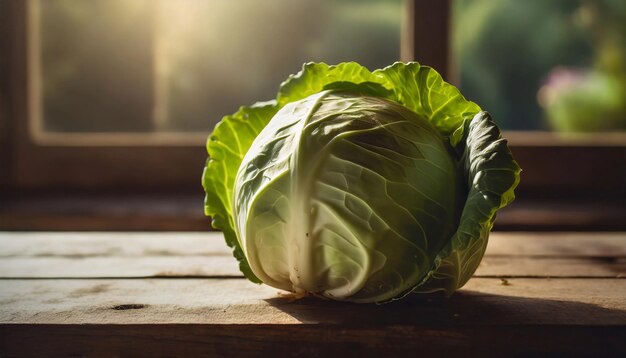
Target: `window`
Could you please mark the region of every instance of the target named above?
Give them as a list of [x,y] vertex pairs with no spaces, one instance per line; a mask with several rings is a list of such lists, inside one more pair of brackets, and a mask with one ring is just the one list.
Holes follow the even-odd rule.
[[562,133],[626,132],[626,3],[619,1],[579,1],[563,0],[549,1],[481,0],[475,1],[455,0],[453,12],[453,48],[458,64],[457,76],[465,95],[473,98],[491,111],[504,129],[554,131]]
[[399,59],[402,1],[325,1],[319,2],[275,0],[268,4],[252,0],[232,1],[112,0],[83,1],[69,0],[29,0],[22,4],[5,4],[15,16],[6,15],[12,31],[8,52],[12,53],[6,78],[16,97],[12,115],[17,134],[13,164],[16,184],[24,189],[45,188],[68,189],[136,188],[156,189],[173,184],[181,190],[197,190],[205,155],[203,146],[209,131],[222,116],[235,112],[240,105],[273,98],[279,83],[289,74],[297,72],[305,61],[337,62],[355,60],[372,67],[379,67]]
[[[206,156],[204,141],[214,123],[239,105],[273,97],[278,82],[298,70],[302,62],[355,60],[375,69],[398,59],[415,59],[435,67],[451,82],[460,79],[464,94],[494,111],[504,127],[513,130],[506,134],[524,171],[516,205],[510,210],[510,228],[549,228],[555,216],[545,215],[538,224],[530,215],[546,208],[550,214],[562,212],[575,228],[569,209],[594,214],[588,227],[619,221],[611,219],[624,200],[626,141],[623,132],[564,137],[550,132],[525,132],[531,129],[546,129],[547,125],[523,126],[508,121],[514,112],[527,123],[544,121],[535,95],[518,96],[529,102],[507,112],[484,96],[497,87],[480,92],[469,74],[495,70],[491,66],[468,70],[463,61],[472,55],[456,43],[461,35],[470,36],[463,26],[475,24],[494,1],[433,0],[305,1],[277,0],[261,4],[253,0],[232,1],[114,0],[109,1],[33,0],[0,3],[1,51],[9,56],[0,56],[0,134],[1,160],[3,196],[18,202],[30,197],[32,206],[41,208],[41,198],[52,195],[48,202],[58,202],[58,198],[80,197],[74,209],[82,212],[100,201],[110,201],[111,210],[119,214],[118,199],[125,204],[121,216],[135,210],[141,211],[147,196],[188,196],[189,208],[180,210],[180,218],[193,211],[200,223],[201,190],[199,180]],[[531,6],[507,0],[498,3],[499,10]],[[150,211],[136,228],[151,228]],[[128,204],[128,192],[139,196],[135,204]],[[591,49],[580,52],[586,62]],[[5,227],[30,227],[25,224],[12,226],[4,220]],[[564,224],[558,215],[554,227]],[[490,40],[488,30],[482,40]],[[173,224],[167,228],[186,228]]]
[[324,1],[320,2],[277,0],[265,3],[254,0],[229,1],[115,0],[84,1],[38,0],[30,3],[29,25],[31,90],[37,97],[31,101],[38,136],[44,138],[51,133],[129,133],[201,133],[203,138],[222,116],[232,113],[242,104],[274,98],[278,84],[308,61],[337,62],[355,60],[371,67],[378,67],[399,59],[401,1]]

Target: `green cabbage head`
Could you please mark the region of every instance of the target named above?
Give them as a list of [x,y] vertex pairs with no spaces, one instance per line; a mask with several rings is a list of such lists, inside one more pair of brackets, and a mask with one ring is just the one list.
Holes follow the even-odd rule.
[[209,158],[203,176],[206,214],[212,217],[214,227],[222,230],[246,278],[301,295],[308,294],[352,302],[385,302],[413,292],[443,292],[448,296],[466,283],[477,268],[483,256],[496,211],[512,201],[520,171],[491,116],[463,97],[455,87],[447,83],[431,68],[414,63],[398,63],[372,72],[356,63],[344,63],[334,66],[308,62],[298,74],[290,76],[280,87],[276,100],[245,107],[218,123],[207,143]]

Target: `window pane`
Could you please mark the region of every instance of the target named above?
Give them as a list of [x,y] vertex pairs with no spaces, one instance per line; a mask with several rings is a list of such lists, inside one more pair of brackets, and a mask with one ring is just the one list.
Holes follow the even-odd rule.
[[143,131],[152,129],[151,121],[153,102],[152,56],[153,48],[151,32],[150,0],[113,0],[97,1],[46,0],[38,2],[40,47],[42,110],[44,130],[68,132],[95,131]]
[[620,0],[523,0],[455,0],[453,18],[454,30],[453,49],[459,64],[459,78],[463,93],[489,111],[504,128],[524,130],[552,130],[574,132],[626,130],[626,1]]
[[257,0],[157,0],[97,0],[93,1],[48,0],[39,2],[44,130],[73,132],[124,131],[207,131],[224,115],[232,113],[241,105],[274,98],[279,84],[290,74],[298,71],[305,61],[324,61],[330,63],[357,61],[372,69],[385,66],[399,59],[402,0],[326,0],[322,1],[284,0],[261,1]]

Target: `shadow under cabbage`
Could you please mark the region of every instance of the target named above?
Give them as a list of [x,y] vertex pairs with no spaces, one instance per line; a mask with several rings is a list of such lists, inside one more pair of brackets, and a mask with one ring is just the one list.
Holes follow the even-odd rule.
[[347,324],[351,326],[392,325],[443,326],[454,325],[504,325],[508,326],[527,325],[566,325],[570,324],[581,325],[623,325],[626,321],[626,311],[602,307],[594,304],[561,300],[544,299],[488,294],[476,291],[461,290],[449,298],[412,294],[400,300],[381,305],[338,302],[311,297],[294,300],[283,297],[265,299],[268,303],[303,323],[340,324]]

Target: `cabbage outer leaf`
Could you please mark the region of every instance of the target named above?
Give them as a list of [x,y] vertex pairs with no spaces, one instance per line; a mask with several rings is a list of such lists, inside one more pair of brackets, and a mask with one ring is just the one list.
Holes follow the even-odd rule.
[[202,176],[202,183],[206,193],[205,200],[205,214],[212,217],[212,226],[216,229],[222,230],[227,244],[233,249],[233,254],[240,264],[240,269],[249,280],[258,283],[262,283],[252,272],[242,250],[234,229],[232,209],[233,188],[236,175],[242,159],[256,137],[278,110],[276,103],[272,102],[258,103],[249,107],[241,107],[239,111],[232,115],[224,117],[217,125],[207,141],[207,149],[209,157]]
[[500,131],[487,112],[481,112],[465,124],[466,129],[465,146],[461,163],[463,172],[467,174],[467,180],[469,191],[458,228],[449,243],[440,253],[435,260],[435,267],[422,284],[416,288],[415,292],[429,293],[441,291],[448,296],[467,282],[476,270],[484,254],[487,245],[489,233],[493,225],[497,210],[514,201],[514,189],[519,182],[521,169],[514,160],[505,140],[501,136]]
[[451,146],[456,146],[460,140],[461,132],[457,132],[453,137],[452,134],[456,131],[463,128],[463,123],[471,118],[480,111],[480,107],[476,104],[465,99],[456,87],[443,81],[442,77],[432,68],[414,63],[407,64],[398,62],[383,69],[375,71],[375,75],[385,78],[385,86],[392,89],[394,94],[390,99],[403,105],[418,114],[426,118],[445,136],[451,136]]

